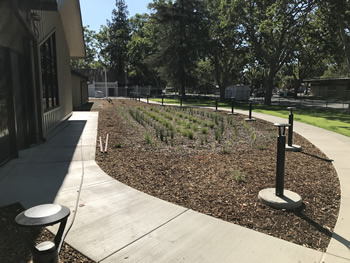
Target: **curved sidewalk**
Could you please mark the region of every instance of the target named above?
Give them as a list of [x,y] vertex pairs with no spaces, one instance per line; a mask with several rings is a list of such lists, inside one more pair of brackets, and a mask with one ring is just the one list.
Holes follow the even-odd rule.
[[[26,207],[44,203],[57,203],[68,206],[74,212],[77,196],[81,192],[76,218],[73,226],[65,241],[87,256],[98,262],[215,262],[316,262],[335,263],[350,262],[350,253],[348,248],[350,233],[345,226],[350,224],[350,198],[349,194],[350,180],[346,180],[350,170],[350,162],[346,163],[350,155],[350,139],[312,126],[296,123],[294,130],[311,141],[333,159],[341,182],[342,192],[341,209],[334,236],[326,254],[297,245],[181,207],[158,199],[131,188],[109,177],[95,164],[95,159],[98,113],[94,112],[75,112],[71,118],[56,129],[45,144],[20,152],[19,158],[0,168],[0,206],[20,201]],[[266,119],[273,122],[280,121],[270,116],[254,114],[255,117]],[[82,189],[78,189],[83,178]]]

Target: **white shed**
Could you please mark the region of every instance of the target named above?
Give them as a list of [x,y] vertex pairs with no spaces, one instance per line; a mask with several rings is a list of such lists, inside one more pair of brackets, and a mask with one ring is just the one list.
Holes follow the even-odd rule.
[[235,97],[236,100],[246,101],[249,100],[250,96],[250,85],[238,85],[234,86],[230,86],[226,87],[225,93],[225,97],[226,99],[230,99],[231,97]]

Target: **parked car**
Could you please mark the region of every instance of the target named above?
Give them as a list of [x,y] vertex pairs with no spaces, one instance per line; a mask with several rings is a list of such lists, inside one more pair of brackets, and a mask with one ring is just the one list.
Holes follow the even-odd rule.
[[95,91],[95,98],[103,98],[104,96],[103,92],[101,91]]

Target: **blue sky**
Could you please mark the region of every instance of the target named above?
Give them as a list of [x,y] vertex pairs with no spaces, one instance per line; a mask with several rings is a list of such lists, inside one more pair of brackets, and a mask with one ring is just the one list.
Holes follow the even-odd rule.
[[[81,9],[83,24],[85,26],[90,25],[90,29],[97,31],[99,31],[100,25],[106,25],[106,19],[111,20],[112,11],[115,7],[115,0],[80,0]],[[151,0],[125,0],[125,2],[128,7],[129,15],[132,16],[138,13],[143,13],[148,12],[147,6],[149,2],[154,2]]]

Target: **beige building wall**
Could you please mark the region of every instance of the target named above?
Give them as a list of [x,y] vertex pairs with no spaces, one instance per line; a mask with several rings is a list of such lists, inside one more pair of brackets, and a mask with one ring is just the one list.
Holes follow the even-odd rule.
[[72,74],[72,88],[73,104],[73,108],[77,108],[82,107],[87,101],[88,103],[88,89],[87,80],[85,80],[78,76],[74,74]]
[[70,55],[60,15],[58,12],[46,11],[35,11],[42,19],[42,21],[37,23],[37,31],[39,34],[39,43],[41,44],[55,32],[56,38],[56,45],[57,67],[59,95],[59,107],[44,113],[43,114],[43,122],[44,136],[63,119],[67,118],[71,114],[73,109],[72,100],[72,84],[70,64]]

